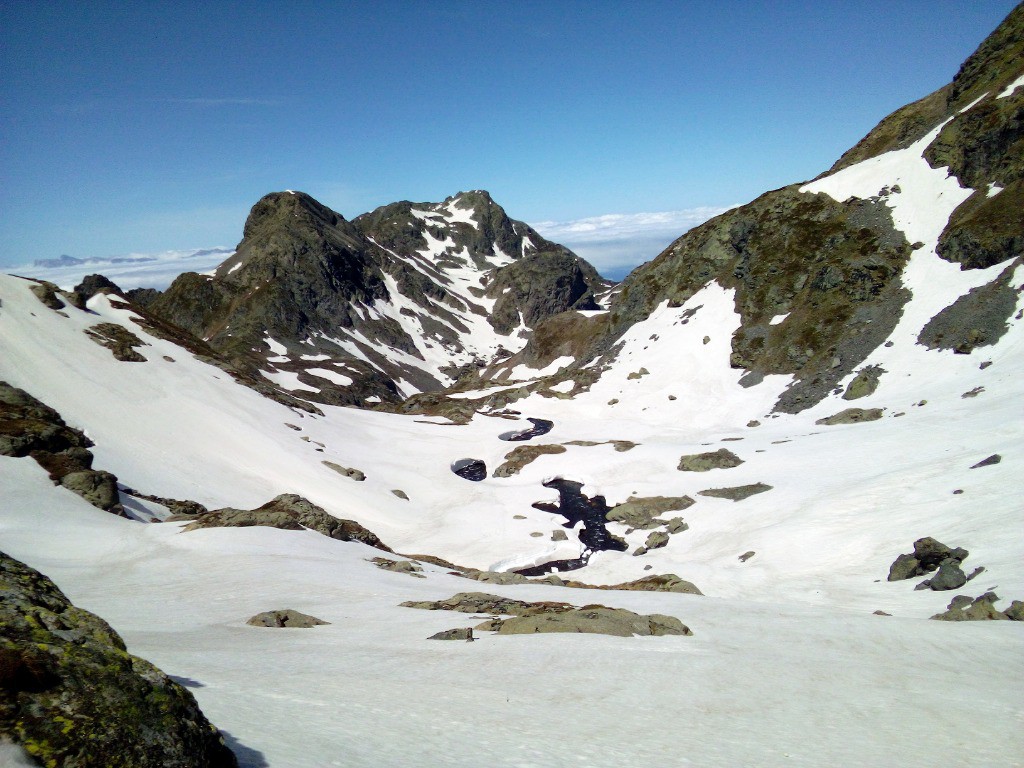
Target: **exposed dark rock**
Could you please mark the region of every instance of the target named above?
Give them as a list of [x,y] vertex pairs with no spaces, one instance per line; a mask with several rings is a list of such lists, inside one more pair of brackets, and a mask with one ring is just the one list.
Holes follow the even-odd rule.
[[528,610],[539,606],[549,610],[569,610],[573,607],[567,603],[554,602],[532,603],[480,592],[458,593],[447,599],[436,601],[410,601],[402,602],[400,606],[430,610],[446,610],[477,614],[518,615]]
[[1004,613],[1010,620],[1019,621],[1024,621],[1024,601],[1014,600]]
[[117,768],[232,768],[238,764],[217,729],[204,717],[191,693],[148,662],[127,653],[122,639],[103,619],[72,605],[49,578],[0,552],[0,738],[12,739],[42,765]]
[[995,344],[1009,329],[1008,321],[1016,309],[1018,293],[1011,283],[1015,269],[1022,263],[1022,257],[1015,260],[996,278],[988,284],[971,290],[934,316],[924,327],[918,337],[918,342],[931,349],[950,349],[961,354],[969,354],[976,348]]
[[77,494],[94,506],[109,511],[119,504],[119,497],[116,477],[108,472],[96,470],[81,470],[65,474],[60,480],[60,484]]
[[858,408],[849,408],[830,416],[816,420],[814,424],[823,425],[829,425],[852,424],[877,420],[882,418],[883,413],[883,409],[879,408],[864,409]]
[[328,622],[292,609],[280,609],[257,614],[247,620],[246,624],[258,627],[285,628],[309,628],[320,625],[328,625]]
[[974,469],[999,464],[1002,458],[1000,454],[993,454],[971,466],[970,469]]
[[754,556],[757,553],[753,551],[747,551],[739,556],[738,558],[741,562],[745,562]]
[[52,283],[45,281],[36,281],[30,288],[31,292],[47,307],[53,310],[61,310],[65,308],[66,304],[58,295],[60,291],[59,287]]
[[74,289],[77,294],[82,297],[83,301],[87,301],[97,294],[103,292],[110,292],[122,294],[121,289],[112,281],[106,277],[100,274],[91,274],[85,276],[79,284]]
[[[953,587],[938,586],[933,589],[956,589],[967,581],[958,567],[969,555],[968,551],[959,547],[952,549],[931,537],[924,537],[914,542],[914,554],[900,554],[890,567],[888,581],[896,581],[910,579],[936,570],[942,563],[947,562],[947,569],[939,585],[949,583],[963,577],[964,581]],[[925,587],[929,586],[931,582],[925,582]],[[954,571],[950,566],[956,566]],[[958,571],[960,576],[955,575]]]
[[394,489],[390,492],[397,497],[404,500],[408,501],[409,497],[407,493],[400,489]]
[[183,527],[184,532],[216,527],[232,527],[265,526],[288,530],[310,529],[329,537],[342,541],[357,541],[388,552],[393,551],[382,543],[378,537],[356,521],[334,517],[322,508],[295,494],[283,494],[258,508],[251,510],[224,508],[201,514],[191,523]]
[[736,467],[745,462],[726,448],[722,448],[715,451],[681,456],[677,469],[681,471],[704,472],[714,469],[731,468]]
[[946,558],[939,564],[937,572],[929,581],[929,588],[934,591],[945,591],[957,589],[967,583],[967,578],[961,569],[959,561],[952,558]]
[[773,486],[759,482],[759,483],[730,487],[708,489],[703,491],[699,491],[698,495],[710,497],[723,498],[729,499],[733,501],[740,501],[757,494],[772,490]]

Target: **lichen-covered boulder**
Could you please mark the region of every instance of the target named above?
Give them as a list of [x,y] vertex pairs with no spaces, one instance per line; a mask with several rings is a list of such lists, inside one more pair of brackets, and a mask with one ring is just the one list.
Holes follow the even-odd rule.
[[219,732],[204,716],[191,693],[148,662],[128,653],[119,635],[100,617],[73,606],[49,577],[0,552],[0,741],[6,738],[20,745],[42,765],[81,768],[234,768],[238,763]]
[[488,622],[476,628],[495,631],[499,634],[571,633],[604,634],[623,637],[640,636],[678,635],[689,636],[693,632],[677,618],[660,614],[642,615],[623,609],[615,609],[602,606],[585,606],[571,611],[546,612],[514,617],[502,620]]
[[745,463],[737,455],[725,448],[721,448],[716,451],[682,456],[677,467],[679,471],[705,472],[713,469],[728,468],[733,468]]

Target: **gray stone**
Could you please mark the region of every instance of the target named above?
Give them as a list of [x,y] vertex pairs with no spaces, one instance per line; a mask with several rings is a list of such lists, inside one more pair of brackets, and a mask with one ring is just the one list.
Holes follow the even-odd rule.
[[488,622],[476,628],[493,630],[500,634],[581,633],[604,634],[623,637],[642,636],[675,635],[690,636],[693,632],[677,618],[660,614],[642,615],[623,609],[614,609],[601,606],[588,606],[583,608],[557,612],[547,612]]
[[988,457],[971,466],[970,469],[974,469],[987,466],[995,465],[1000,463],[1002,458],[1000,454],[993,454]]
[[747,551],[739,556],[738,558],[741,562],[745,562],[751,558],[756,554],[754,551]]
[[929,588],[934,591],[946,591],[960,588],[967,582],[967,578],[961,569],[959,561],[951,558],[947,558],[940,563],[937,573],[930,579]]
[[901,554],[896,559],[891,566],[887,580],[891,582],[910,579],[922,573],[920,569],[920,561],[911,554]]
[[292,609],[280,609],[257,614],[247,620],[246,624],[258,627],[285,628],[309,628],[330,623]]
[[1014,600],[1004,613],[1010,620],[1017,621],[1024,621],[1024,601]]
[[391,492],[392,494],[401,499],[408,501],[409,497],[405,491],[398,489],[393,489]]
[[358,482],[365,481],[366,477],[364,473],[358,469],[345,467],[330,461],[324,460],[321,463],[329,468],[342,475],[350,478]]
[[69,473],[63,476],[60,481],[63,486],[74,492],[93,505],[106,511],[112,510],[119,502],[119,497],[117,485],[117,478],[109,472],[98,470],[83,470]]
[[566,532],[564,529],[559,528],[552,531],[551,538],[552,541],[564,541],[568,540]]
[[441,640],[453,640],[474,641],[473,629],[470,627],[452,629],[439,632],[426,639]]
[[639,497],[631,496],[627,501],[614,507],[605,516],[609,522],[618,522],[635,529],[646,529],[656,527],[664,523],[656,519],[658,515],[668,511],[679,511],[687,509],[695,503],[693,499],[688,496],[672,497]]
[[381,557],[376,557],[371,560],[378,568],[394,572],[401,573],[420,578],[426,578],[422,573],[422,566],[414,561],[406,560],[396,561]]
[[870,366],[859,371],[857,375],[848,385],[843,395],[844,400],[852,400],[861,398],[874,393],[878,386],[881,374],[885,372],[880,366]]

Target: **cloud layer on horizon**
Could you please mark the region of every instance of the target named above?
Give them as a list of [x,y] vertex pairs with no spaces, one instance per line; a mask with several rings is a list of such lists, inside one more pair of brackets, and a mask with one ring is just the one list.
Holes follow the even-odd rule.
[[677,238],[690,229],[728,210],[732,207],[703,206],[684,210],[625,214],[609,214],[566,221],[545,221],[530,223],[545,238],[566,246],[595,266],[602,275],[618,280],[633,268],[652,259]]

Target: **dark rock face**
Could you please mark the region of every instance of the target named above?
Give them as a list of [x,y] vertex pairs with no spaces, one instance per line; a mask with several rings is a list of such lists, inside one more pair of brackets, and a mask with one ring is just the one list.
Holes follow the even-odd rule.
[[388,552],[392,551],[374,534],[356,521],[338,518],[328,513],[322,508],[295,494],[283,494],[258,508],[250,510],[224,508],[200,514],[194,521],[183,528],[183,532],[215,527],[230,527],[265,526],[288,530],[310,529],[329,537],[342,541],[357,541]]
[[123,641],[107,623],[95,615],[73,606],[49,578],[0,552],[0,735],[16,742],[43,765],[106,768],[232,768],[238,764],[217,729],[204,717],[191,693],[148,662],[126,652]]
[[[995,344],[1009,329],[1008,321],[1016,310],[1018,291],[1011,283],[1015,269],[1024,261],[1024,257],[1018,257],[994,280],[986,285],[973,289],[937,314],[925,325],[918,337],[918,342],[931,349],[951,349],[960,354],[970,354],[975,348]],[[1024,242],[1020,248],[1024,251]]]
[[119,498],[116,477],[110,473],[92,468],[93,456],[89,449],[93,444],[81,431],[68,426],[59,413],[22,390],[0,381],[0,456],[20,457],[30,456],[49,473],[51,480],[73,491],[95,506],[119,515],[124,514]]
[[307,614],[302,613],[293,609],[280,609],[257,614],[246,621],[248,625],[260,627],[285,628],[309,628],[320,625],[326,625],[330,623]]
[[[543,239],[524,223],[511,220],[485,191],[461,193],[439,204],[400,202],[377,209],[350,222],[301,191],[268,194],[252,208],[236,253],[225,261],[211,278],[195,274],[183,275],[146,305],[149,311],[203,339],[239,369],[250,374],[272,368],[298,374],[299,380],[316,390],[299,392],[302,397],[316,402],[364,405],[368,399],[396,405],[402,398],[397,382],[424,393],[440,389],[444,375],[456,375],[402,362],[392,351],[423,359],[412,335],[452,350],[465,350],[470,341],[467,314],[489,317],[498,332],[508,334],[518,326],[521,312],[530,326],[553,313],[573,308],[593,308],[593,292],[607,285],[592,268],[565,249]],[[321,379],[306,371],[324,363],[303,363],[302,355],[343,363],[349,385]],[[458,285],[448,272],[480,273],[480,286]],[[396,319],[394,304],[415,323],[415,333]],[[283,357],[269,351],[267,335],[289,350]],[[492,315],[488,315],[487,290],[499,298]],[[441,253],[423,254],[440,243]],[[342,348],[333,338],[355,347]]]
[[973,469],[1000,464],[1002,458],[1000,454],[993,454],[971,466],[970,469]]
[[83,301],[87,301],[98,293],[108,291],[120,294],[122,293],[119,287],[112,281],[100,274],[91,274],[84,277],[81,283],[76,286],[74,290],[81,297]]

